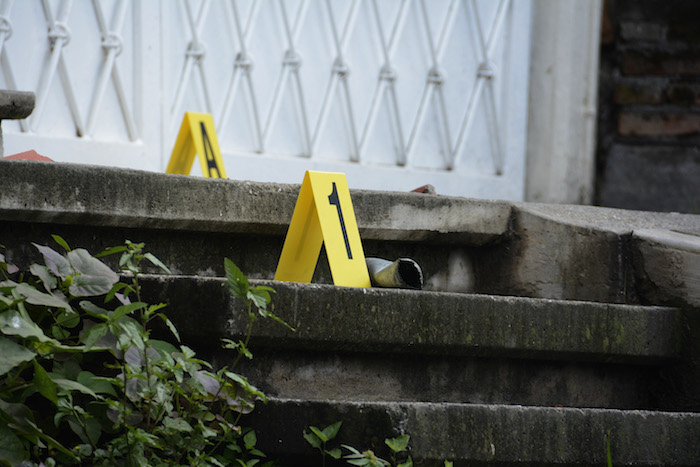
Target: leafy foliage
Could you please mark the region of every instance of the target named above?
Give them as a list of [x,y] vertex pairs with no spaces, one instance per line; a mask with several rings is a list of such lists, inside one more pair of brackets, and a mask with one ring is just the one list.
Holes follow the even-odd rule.
[[339,448],[327,449],[326,444],[329,441],[335,439],[342,424],[341,420],[322,429],[314,426],[309,427],[310,431],[308,434],[305,430],[303,433],[305,440],[313,447],[317,449],[321,452],[324,467],[325,465],[326,454],[337,460],[341,458],[342,452]]
[[[93,257],[85,249],[72,249],[61,237],[53,236],[63,253],[43,245],[34,245],[43,256],[44,264],[32,264],[27,273],[0,258],[0,465],[15,465],[24,461],[46,465],[237,465],[246,466],[259,465],[265,455],[256,448],[256,432],[239,426],[240,416],[253,410],[257,400],[266,401],[264,394],[231,368],[213,369],[211,364],[196,357],[195,352],[181,341],[178,331],[164,312],[165,304],[150,304],[143,302],[139,283],[140,263],[145,260],[169,273],[168,268],[153,255],[144,251],[144,244],[129,242]],[[244,301],[249,318],[248,336],[241,342],[224,341],[224,347],[238,350],[238,359],[252,356],[247,345],[253,321],[261,316],[287,324],[266,310],[274,290],[263,286],[252,287],[232,261],[225,259],[227,284],[232,294]],[[173,335],[171,342],[151,338],[152,323],[163,322]],[[97,258],[117,253],[124,280]]]
[[[342,420],[320,429],[314,426],[309,426],[310,432],[303,431],[303,435],[306,441],[313,447],[320,451],[325,466],[326,455],[338,460],[342,457],[348,464],[357,466],[378,467],[413,467],[413,462],[411,457],[408,453],[408,446],[410,437],[407,433],[394,438],[385,438],[385,444],[391,449],[391,462],[379,457],[371,450],[361,451],[352,446],[344,444],[340,446],[349,452],[344,457],[340,448],[328,449],[326,444],[336,438],[342,424]],[[452,462],[445,460],[444,467],[452,467]],[[399,459],[403,460],[401,463]]]

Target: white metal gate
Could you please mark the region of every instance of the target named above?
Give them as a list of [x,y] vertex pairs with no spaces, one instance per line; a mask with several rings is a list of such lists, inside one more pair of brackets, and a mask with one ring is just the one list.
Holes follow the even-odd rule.
[[429,183],[440,193],[485,198],[523,199],[531,3],[524,0],[87,0],[1,0],[0,5],[0,76],[4,88],[36,91],[36,110],[26,121],[4,122],[6,154],[32,149],[56,160],[164,171],[184,111],[208,112],[214,117],[228,175],[237,179],[300,183],[306,169],[346,172],[351,188],[407,190]]

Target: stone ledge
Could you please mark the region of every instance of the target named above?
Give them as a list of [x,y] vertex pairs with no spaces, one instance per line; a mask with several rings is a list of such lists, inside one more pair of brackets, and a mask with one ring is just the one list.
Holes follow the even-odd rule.
[[349,444],[363,450],[372,449],[381,456],[389,456],[382,440],[404,433],[411,435],[410,448],[416,466],[442,466],[443,459],[452,460],[455,466],[478,465],[606,465],[606,439],[609,435],[613,465],[665,465],[690,466],[700,464],[700,414],[596,409],[577,409],[496,405],[432,403],[352,402],[328,401],[311,402],[289,399],[271,399],[267,405],[260,404],[249,420],[256,429],[260,448],[272,458],[279,458],[287,465],[312,465],[319,461],[319,455],[303,440],[302,433],[310,425],[323,426],[340,420],[344,421],[335,444]]
[[[634,306],[497,296],[410,291],[395,289],[364,289],[270,281],[252,281],[275,288],[272,311],[296,328],[295,333],[269,320],[259,321],[253,329],[252,341],[255,346],[326,351],[383,352],[524,358],[573,361],[632,362],[636,364],[651,364],[680,357],[681,347],[680,336],[681,314],[674,308]],[[144,292],[147,302],[169,301],[169,315],[186,337],[205,345],[217,345],[220,337],[237,338],[245,332],[247,317],[240,304],[233,300],[225,288],[223,279],[198,277],[153,275],[143,277]],[[191,311],[200,309],[204,302],[210,311],[206,320]]]
[[[285,234],[296,202],[299,185],[248,182],[154,173],[142,171],[70,164],[53,164],[48,167],[28,161],[0,161],[0,185],[4,187],[0,200],[0,219],[104,226],[240,233],[257,233],[280,236]],[[508,231],[511,206],[506,203],[409,193],[362,191],[352,191],[352,198],[362,239],[375,240],[454,242],[476,245],[496,241]]]
[[20,119],[28,117],[33,111],[35,103],[35,94],[32,92],[5,90],[0,90],[0,119]]

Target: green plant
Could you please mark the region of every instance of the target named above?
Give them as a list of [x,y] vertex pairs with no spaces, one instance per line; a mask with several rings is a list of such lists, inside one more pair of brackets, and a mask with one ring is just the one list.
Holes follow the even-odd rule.
[[[343,443],[341,447],[350,452],[342,458],[342,452],[339,448],[327,449],[327,442],[334,440],[337,436],[343,421],[339,421],[322,429],[314,426],[309,427],[310,432],[303,431],[303,435],[306,441],[313,447],[319,450],[322,456],[324,466],[325,466],[326,454],[337,460],[341,458],[345,459],[348,464],[360,466],[375,467],[413,467],[413,462],[411,457],[408,453],[408,445],[410,437],[407,433],[394,438],[385,438],[385,444],[391,449],[391,462],[379,457],[371,450],[360,451],[352,446]],[[452,462],[445,461],[445,467],[452,467]],[[406,459],[400,463],[398,459],[403,456]]]
[[609,467],[613,467],[612,459],[611,446],[610,439],[611,435],[609,429],[605,437],[606,455],[606,465]]
[[[267,311],[272,289],[263,286],[251,287],[243,274],[228,258],[225,262],[228,288],[233,295],[243,300],[249,316],[248,336],[240,342],[224,341],[224,346],[239,351],[233,366],[215,371],[209,363],[196,357],[195,351],[181,343],[177,329],[164,313],[165,304],[147,304],[142,300],[139,276],[144,259],[168,273],[167,267],[151,254],[143,251],[144,244],[129,242],[96,255],[121,254],[119,261],[125,281],[85,249],[72,250],[62,238],[53,236],[64,252],[60,253],[47,246],[35,245],[44,258],[44,265],[32,264],[27,273],[0,258],[0,354],[0,465],[14,465],[26,459],[49,466],[59,464],[120,465],[257,465],[265,455],[256,448],[256,433],[239,425],[241,415],[252,411],[256,400],[266,401],[264,394],[233,370],[241,356],[251,357],[247,346],[252,324],[258,316],[281,320]],[[151,337],[154,321],[163,322],[175,339],[171,343]]]
[[393,466],[400,467],[413,467],[412,456],[408,456],[404,462],[397,464],[397,458],[400,453],[407,452],[407,448],[410,436],[405,434],[398,437],[385,439],[385,443],[391,450],[391,462],[378,457],[370,449],[362,452],[351,446],[347,445],[341,445],[351,453],[343,457],[347,460],[348,464],[360,466],[377,467]]
[[309,427],[310,432],[307,433],[304,429],[303,435],[306,441],[313,447],[320,451],[322,458],[322,465],[325,467],[326,455],[330,456],[334,459],[340,459],[342,452],[340,448],[328,449],[326,445],[328,441],[335,439],[342,424],[342,420],[320,429],[314,426]]

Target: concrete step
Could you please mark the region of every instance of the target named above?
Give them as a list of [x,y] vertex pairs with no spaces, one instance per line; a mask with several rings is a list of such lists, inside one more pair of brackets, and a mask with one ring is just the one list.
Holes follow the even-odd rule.
[[[411,291],[394,289],[367,289],[268,281],[252,281],[275,288],[271,310],[297,329],[295,333],[272,321],[257,321],[250,340],[256,357],[251,365],[240,368],[259,386],[272,395],[311,400],[333,399],[473,402],[590,407],[643,408],[658,407],[664,390],[657,383],[659,370],[680,360],[682,314],[678,309],[479,295]],[[246,329],[246,316],[241,303],[232,299],[221,278],[149,275],[143,277],[144,296],[151,302],[169,301],[169,314],[187,340],[221,365],[229,364],[231,358],[217,348],[220,337],[239,339]],[[193,313],[205,303],[208,311]]]
[[23,267],[40,259],[30,242],[48,244],[53,233],[94,253],[128,240],[143,242],[179,276],[143,276],[144,292],[147,301],[166,301],[186,343],[221,367],[232,361],[218,346],[219,337],[240,338],[246,317],[223,286],[223,257],[230,257],[250,277],[276,289],[272,310],[298,329],[293,333],[274,323],[258,322],[252,335],[253,363],[237,368],[273,398],[254,416],[263,449],[299,466],[318,464],[300,434],[306,426],[346,421],[340,439],[359,448],[381,447],[383,438],[409,432],[417,465],[432,465],[448,458],[460,465],[602,465],[606,462],[604,436],[610,436],[613,465],[700,465],[698,415],[684,411],[700,411],[700,321],[697,298],[700,216],[635,212],[579,206],[555,206],[475,200],[410,193],[351,191],[365,255],[388,258],[411,257],[423,267],[427,291],[334,288],[323,253],[311,285],[271,282],[300,186],[207,179],[67,164],[0,160],[0,237],[7,259]]
[[[688,243],[700,243],[700,216],[665,213],[648,213],[581,206],[542,205],[468,199],[424,194],[352,190],[352,197],[365,255],[393,259],[410,256],[422,266],[427,290],[622,303],[647,303],[697,307],[697,298],[692,289],[698,278],[698,252],[684,249],[679,253],[663,244],[664,252],[651,252],[635,233],[652,230],[685,234]],[[0,224],[6,244],[46,243],[52,234],[62,235],[73,244],[95,251],[130,240],[146,242],[150,250],[178,274],[223,276],[222,257],[232,258],[251,278],[272,279],[300,185],[285,185],[158,174],[133,170],[66,164],[0,160]],[[322,254],[313,283],[332,283],[326,260]],[[680,254],[684,259],[659,269],[657,257],[673,258]],[[20,265],[27,252],[7,251],[7,255]]]
[[613,465],[657,466],[661,465],[696,466],[700,460],[700,414],[600,409],[528,407],[522,406],[442,403],[317,401],[274,398],[259,408],[249,420],[257,429],[259,446],[272,458],[283,459],[284,465],[297,466],[320,465],[320,456],[303,439],[302,432],[312,425],[322,427],[340,420],[344,422],[333,446],[349,444],[361,450],[370,449],[387,459],[389,455],[383,439],[405,433],[411,435],[410,451],[416,466],[443,466],[443,460],[452,460],[455,466],[489,465],[498,466],[598,466],[608,464],[606,439],[610,439],[610,452]]

